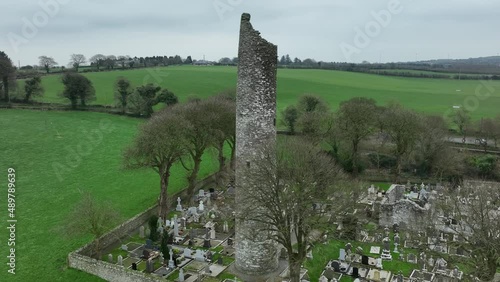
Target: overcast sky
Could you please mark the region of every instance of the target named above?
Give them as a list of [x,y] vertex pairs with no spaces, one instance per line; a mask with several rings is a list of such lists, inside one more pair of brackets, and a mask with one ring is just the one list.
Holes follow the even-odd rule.
[[[190,55],[195,59],[217,60],[222,57],[237,57],[240,13],[247,12],[252,15],[252,25],[267,39],[278,46],[280,56],[285,54],[303,59],[308,58],[325,61],[373,62],[404,61],[444,58],[463,58],[496,55],[500,52],[500,1],[492,0],[310,0],[178,0],[0,0],[0,50],[5,51],[16,64],[37,64],[39,55],[51,56],[61,65],[67,65],[71,53],[82,53],[88,58],[95,54],[143,56],[179,54],[184,58]],[[51,3],[50,8],[43,8],[40,3]]]

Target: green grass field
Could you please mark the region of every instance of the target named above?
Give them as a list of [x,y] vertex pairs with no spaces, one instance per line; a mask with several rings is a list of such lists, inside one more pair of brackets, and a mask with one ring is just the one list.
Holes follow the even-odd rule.
[[[435,114],[441,114],[455,105],[462,105],[469,104],[475,107],[471,114],[476,121],[482,117],[493,117],[497,115],[500,102],[500,81],[490,82],[494,90],[490,97],[482,100],[475,97],[476,89],[481,86],[481,81],[462,81],[443,79],[431,79],[392,77],[348,72],[316,70],[278,69],[278,106],[280,110],[287,106],[296,102],[298,97],[305,93],[312,93],[320,96],[336,110],[340,102],[354,97],[361,96],[373,98],[382,105],[392,101],[396,101],[410,108],[423,112]],[[237,79],[236,67],[215,67],[175,66],[168,67],[119,71],[92,73],[83,74],[91,79],[96,89],[97,100],[93,103],[109,105],[113,105],[113,85],[118,76],[125,76],[136,86],[151,82],[156,83],[171,90],[183,101],[190,95],[196,95],[203,98],[214,94],[222,90],[235,87]],[[46,91],[43,101],[61,103],[67,103],[57,96],[64,89],[60,79],[60,75],[51,75],[43,78],[43,84]],[[486,88],[480,88],[481,94],[487,94]]]
[[[109,201],[121,212],[124,221],[155,203],[159,192],[159,177],[153,170],[125,171],[121,169],[122,161],[122,150],[131,142],[137,131],[137,127],[143,120],[119,117],[107,114],[78,112],[51,112],[16,110],[0,110],[0,150],[2,154],[0,162],[0,184],[2,188],[2,201],[0,201],[0,214],[4,223],[0,229],[2,265],[0,275],[0,281],[102,281],[95,277],[73,269],[67,269],[67,254],[90,241],[90,237],[84,237],[65,239],[58,230],[66,216],[80,197],[80,191],[90,191],[98,200]],[[8,252],[7,245],[7,170],[10,166],[16,170],[16,218],[18,222],[16,226],[16,275],[8,274],[6,265]],[[54,163],[67,164],[72,150],[84,153],[79,164],[62,173],[60,181],[53,168]],[[185,170],[178,166],[172,172],[170,191],[176,191],[186,185]],[[208,153],[202,163],[202,177],[207,175],[218,165],[214,158]],[[85,148],[86,139],[93,134],[94,130],[101,130],[103,140]]]

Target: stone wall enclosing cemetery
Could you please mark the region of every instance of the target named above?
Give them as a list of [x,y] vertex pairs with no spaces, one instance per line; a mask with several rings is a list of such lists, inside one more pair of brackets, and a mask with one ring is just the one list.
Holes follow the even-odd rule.
[[[95,240],[68,255],[68,266],[97,276],[108,281],[127,282],[142,281],[146,282],[155,281],[166,281],[155,276],[147,275],[142,272],[126,269],[121,266],[89,257],[95,242]],[[100,239],[101,249],[105,249],[118,241],[134,232],[148,221],[151,216],[157,214],[159,206],[155,205],[143,212],[130,219],[104,235]],[[196,187],[196,191],[214,184],[219,174],[215,173],[207,177],[199,182]],[[187,193],[185,189],[169,197],[170,207],[175,207],[177,197],[186,198]]]

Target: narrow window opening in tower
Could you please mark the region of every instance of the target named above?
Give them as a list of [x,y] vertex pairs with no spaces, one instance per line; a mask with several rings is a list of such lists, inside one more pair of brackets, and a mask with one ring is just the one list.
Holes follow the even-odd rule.
[[246,161],[246,164],[249,169],[250,167],[250,161]]

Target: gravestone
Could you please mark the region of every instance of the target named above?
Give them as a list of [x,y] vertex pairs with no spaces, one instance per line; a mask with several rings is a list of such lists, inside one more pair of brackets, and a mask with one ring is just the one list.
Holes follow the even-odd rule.
[[404,278],[401,271],[400,270],[397,276],[397,282],[404,282]]
[[203,213],[204,209],[204,204],[202,200],[200,200],[198,208],[197,208],[200,213]]
[[113,263],[113,254],[108,254],[108,262]]
[[345,250],[347,255],[350,255],[352,252],[352,245],[351,243],[347,243],[345,246]]
[[149,259],[150,255],[150,252],[147,250],[143,250],[142,254],[142,258],[145,259]]
[[227,245],[230,246],[234,245],[233,244],[233,238],[229,237],[227,241]]
[[356,253],[360,255],[362,255],[364,252],[363,248],[360,246],[359,245],[356,249]]
[[335,272],[340,272],[340,263],[337,261],[332,261],[331,263],[331,267],[333,268]]
[[390,233],[389,230],[390,229],[386,226],[385,225],[384,231],[385,237],[388,237]]
[[118,255],[117,259],[117,263],[119,266],[123,266],[123,257],[120,255]]
[[183,253],[184,257],[188,258],[192,258],[192,250],[188,248],[185,248],[183,251]]
[[154,272],[154,265],[152,260],[148,259],[147,261],[146,259],[146,273],[150,273]]
[[319,282],[329,282],[329,279],[327,278],[323,275],[321,275],[320,279],[319,277]]
[[339,254],[339,260],[344,261],[345,261],[346,257],[346,254],[345,249],[340,249]]
[[224,221],[223,226],[223,231],[224,233],[228,233],[229,231],[228,222],[226,221]]
[[194,229],[190,229],[189,232],[189,238],[192,239],[196,238],[197,234],[196,230]]
[[367,265],[369,265],[369,257],[365,255],[363,255],[361,260],[362,264]]
[[382,259],[383,258],[377,258],[376,261],[376,267],[381,269],[383,268]]
[[122,245],[121,248],[122,250],[127,251],[128,251],[128,246],[126,245]]
[[[325,269],[324,273],[323,274],[325,277],[331,280],[332,279],[334,279],[335,275],[336,277],[334,270],[330,269]],[[340,267],[339,270],[336,272],[340,272]]]
[[202,198],[205,197],[205,191],[202,189],[201,189],[197,192],[199,192],[198,195],[198,197]]
[[197,261],[199,261],[204,262],[205,260],[204,254],[203,250],[197,249],[195,255],[194,259]]
[[223,265],[223,260],[222,256],[219,256],[217,262],[217,264],[222,265]]
[[209,250],[208,250],[205,255],[207,260],[209,260],[209,262],[211,262],[213,258],[213,255],[211,251]]
[[383,240],[384,251],[385,250],[390,250],[390,241],[388,237],[385,237]]
[[395,233],[399,233],[399,226],[396,222],[394,225],[393,223],[393,232]]
[[169,254],[170,258],[169,259],[168,266],[170,269],[174,269],[175,267],[175,263],[173,257],[173,251],[171,247]]
[[137,265],[135,262],[131,264],[132,271],[133,270],[137,270]]
[[435,262],[432,256],[431,255],[428,261],[428,265],[431,267],[433,267]]
[[203,246],[203,248],[211,248],[211,243],[210,239],[204,239]]
[[183,211],[183,209],[181,203],[181,199],[179,196],[177,199],[177,204],[176,211]]
[[396,233],[394,237],[394,243],[399,245],[400,243],[400,237],[398,233]]
[[181,282],[185,281],[184,272],[183,268],[182,267],[179,271],[178,281],[177,279],[177,281]]
[[188,215],[192,216],[193,215],[197,214],[197,208],[195,207],[190,207],[188,210]]
[[179,236],[179,229],[177,215],[174,215],[173,221],[174,221],[173,225],[174,223],[173,229],[174,227],[174,236],[177,237]]
[[139,237],[141,238],[145,238],[145,228],[144,226],[140,226],[139,231]]
[[162,223],[163,221],[161,217],[158,217],[157,223],[157,227],[159,228],[162,227]]
[[183,217],[181,219],[181,226],[182,230],[185,230],[186,228],[186,219],[187,218]]
[[352,273],[352,277],[357,278],[359,277],[359,271],[358,267],[353,267]]
[[148,239],[146,240],[146,244],[145,248],[150,249],[154,248],[153,247],[153,243],[152,240]]
[[375,281],[380,281],[380,271],[378,270],[374,270],[373,279]]
[[407,256],[407,261],[411,263],[417,263],[417,258],[415,254],[411,253],[410,252]]

